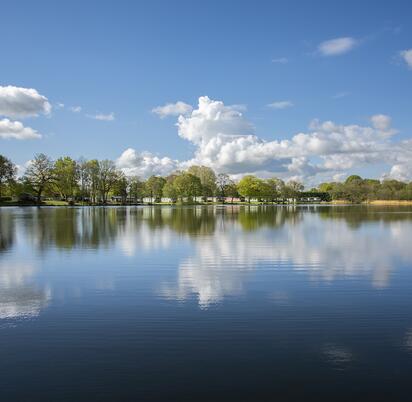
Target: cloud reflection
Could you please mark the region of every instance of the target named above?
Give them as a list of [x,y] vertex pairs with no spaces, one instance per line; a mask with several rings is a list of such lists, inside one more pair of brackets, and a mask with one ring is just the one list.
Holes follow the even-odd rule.
[[34,268],[31,264],[8,262],[0,262],[0,319],[28,318],[38,316],[43,308],[47,306],[51,298],[51,292],[49,288],[41,289],[30,283],[30,281],[35,272]]
[[[327,283],[340,279],[369,280],[373,288],[382,289],[389,285],[390,275],[399,261],[411,264],[412,260],[412,250],[408,241],[412,236],[412,226],[409,221],[391,221],[380,224],[361,226],[355,229],[343,219],[321,219],[318,214],[302,214],[296,210],[295,216],[289,219],[287,225],[280,219],[276,220],[283,223],[277,226],[256,228],[252,225],[253,233],[244,229],[240,219],[229,220],[223,216],[217,216],[216,229],[212,236],[195,238],[194,254],[182,260],[179,265],[176,285],[169,283],[163,284],[160,294],[164,297],[184,300],[196,295],[200,308],[206,308],[220,302],[226,297],[242,294],[251,272],[262,267],[261,275],[267,275],[267,270],[278,270],[284,265],[290,269],[305,272],[313,283]],[[282,209],[278,209],[278,213],[283,214]],[[296,215],[300,215],[302,219],[297,219]]]

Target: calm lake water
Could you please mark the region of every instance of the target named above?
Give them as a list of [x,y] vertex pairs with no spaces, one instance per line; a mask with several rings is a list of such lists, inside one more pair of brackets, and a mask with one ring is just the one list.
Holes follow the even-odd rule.
[[74,401],[111,400],[208,401],[369,400],[412,401],[412,208],[322,206],[276,207],[212,207],[0,208],[0,401]]

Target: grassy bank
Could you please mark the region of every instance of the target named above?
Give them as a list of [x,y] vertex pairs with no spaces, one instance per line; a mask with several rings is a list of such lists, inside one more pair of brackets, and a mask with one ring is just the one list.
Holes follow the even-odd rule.
[[372,205],[407,205],[405,206],[411,205],[412,207],[412,200],[375,200],[371,201],[365,202],[365,204]]

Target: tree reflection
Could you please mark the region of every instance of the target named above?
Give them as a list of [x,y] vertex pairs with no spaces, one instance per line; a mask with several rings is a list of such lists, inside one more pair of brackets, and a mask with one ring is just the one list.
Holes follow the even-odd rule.
[[[387,207],[345,206],[326,207],[322,206],[235,206],[161,207],[95,207],[73,208],[40,208],[28,209],[22,214],[24,219],[18,219],[27,235],[38,249],[44,251],[51,247],[66,250],[77,248],[88,248],[92,249],[107,248],[126,235],[133,237],[144,229],[144,236],[159,236],[159,230],[169,229],[171,232],[192,237],[210,236],[223,229],[228,225],[235,224],[244,232],[255,232],[264,228],[279,229],[286,225],[290,226],[299,225],[308,215],[317,215],[323,220],[342,220],[352,229],[359,229],[363,223],[404,221],[412,219],[412,208]],[[0,222],[0,252],[9,249],[13,245],[16,229],[15,212],[2,210]]]
[[3,210],[5,211],[1,211],[0,220],[0,253],[4,252],[8,250],[13,246],[15,235],[15,225],[13,212],[8,210]]

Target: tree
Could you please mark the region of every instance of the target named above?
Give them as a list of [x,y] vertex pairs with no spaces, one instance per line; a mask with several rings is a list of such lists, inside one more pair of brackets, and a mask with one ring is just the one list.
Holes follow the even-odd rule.
[[251,198],[260,198],[262,191],[262,180],[252,175],[245,175],[239,182],[237,186],[239,194],[248,199],[249,204]]
[[116,169],[114,162],[110,160],[103,160],[98,163],[99,169],[98,179],[99,187],[99,191],[104,205],[107,201],[109,192],[113,189],[116,182],[119,178],[119,173]]
[[203,197],[213,196],[216,191],[216,175],[214,171],[210,168],[205,166],[198,166],[194,165],[188,169],[188,173],[192,174],[200,179],[201,184],[202,188],[201,192]]
[[0,200],[3,193],[3,187],[6,183],[10,185],[15,179],[17,171],[16,167],[9,159],[2,155],[0,155]]
[[233,204],[233,198],[238,197],[239,197],[239,195],[236,183],[234,181],[230,180],[230,182],[225,186],[225,190],[224,190],[226,198],[227,197],[231,197],[231,201]]
[[55,185],[60,195],[66,202],[69,197],[73,197],[78,187],[79,171],[76,161],[75,161],[69,157],[64,157],[56,160],[54,164]]
[[183,201],[184,196],[189,198],[197,196],[201,194],[202,190],[202,186],[199,178],[191,173],[183,172],[175,177],[173,184],[176,191],[177,197]]
[[174,202],[176,201],[178,197],[178,193],[174,183],[175,179],[178,176],[172,175],[166,179],[166,182],[163,188],[163,194],[164,196],[169,198]]
[[100,165],[98,160],[94,159],[86,162],[86,167],[85,165],[88,189],[88,193],[90,197],[92,203],[96,203],[98,199],[99,194],[100,178]]
[[143,200],[142,199],[144,195],[144,184],[140,179],[140,178],[136,176],[131,176],[133,177],[129,177],[129,194],[132,199],[136,202],[139,200]]
[[362,178],[358,175],[352,175],[350,176],[346,179],[345,184],[353,183],[354,182],[358,182],[362,181]]
[[230,178],[228,174],[224,173],[221,173],[217,175],[216,180],[216,187],[217,195],[223,198],[223,202],[224,202],[226,195],[227,197],[227,192],[228,186],[234,184],[234,183]]
[[25,173],[25,179],[29,184],[35,193],[37,199],[37,203],[40,204],[42,194],[55,180],[54,168],[53,161],[49,157],[41,153],[36,155],[30,163]]
[[266,180],[266,184],[267,196],[268,200],[273,202],[276,199],[281,195],[282,188],[286,185],[284,183],[281,179],[274,177],[275,178],[270,178]]
[[147,196],[148,196],[153,200],[157,200],[161,199],[162,195],[163,186],[165,185],[166,181],[163,177],[153,175],[146,181],[145,186],[145,191]]
[[87,160],[83,159],[85,158],[80,158],[77,163],[78,175],[78,179],[79,195],[82,201],[84,201],[84,198],[90,195],[89,190],[91,177],[90,179],[90,173]]
[[121,197],[121,201],[124,205],[127,201],[130,189],[129,185],[129,181],[123,172],[118,172],[118,176],[113,186],[113,195]]

